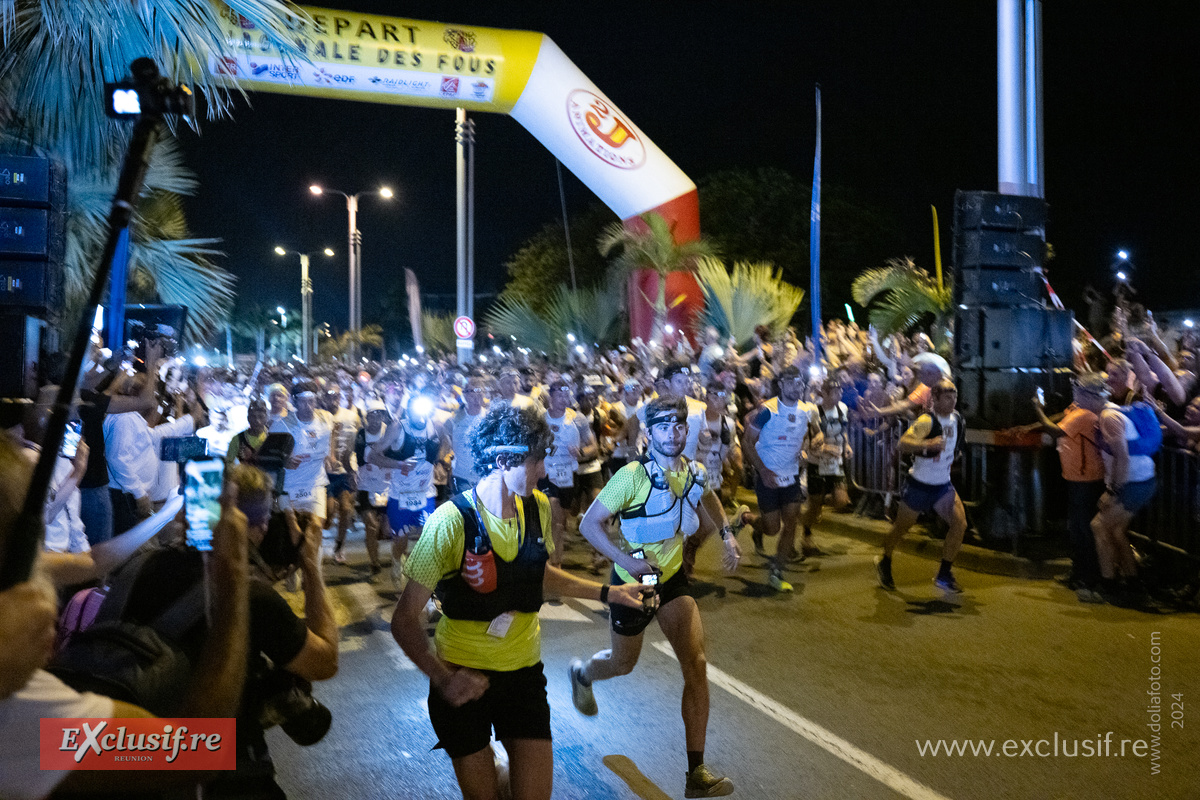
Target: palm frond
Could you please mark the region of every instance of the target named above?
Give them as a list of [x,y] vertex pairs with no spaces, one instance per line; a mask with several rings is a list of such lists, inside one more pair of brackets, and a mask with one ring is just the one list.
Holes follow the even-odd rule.
[[663,275],[673,271],[690,269],[698,258],[717,255],[717,248],[710,242],[704,239],[679,244],[674,241],[673,227],[660,214],[649,212],[640,217],[647,230],[632,230],[619,223],[610,224],[598,238],[597,245],[601,254],[611,258],[613,267],[620,272],[627,274],[638,269],[652,269]]
[[501,299],[489,312],[485,319],[485,323],[494,335],[513,341],[519,346],[526,347],[538,352],[553,353],[568,331],[564,328],[556,329],[544,318],[535,313],[526,301],[507,298]]
[[871,306],[869,316],[872,325],[883,335],[908,331],[932,320],[935,332],[943,328],[952,306],[952,291],[949,287],[939,288],[934,278],[907,257],[902,259],[889,259],[884,267],[869,269],[857,276],[852,285],[852,296],[862,306]]
[[620,292],[616,286],[607,286],[573,291],[564,286],[560,286],[550,300],[542,317],[552,333],[562,340],[569,331],[583,342],[604,345],[612,344],[617,334],[622,310]]
[[697,262],[696,273],[706,301],[704,310],[696,321],[700,328],[713,326],[724,338],[733,337],[739,347],[751,342],[756,325],[764,324],[771,328],[773,333],[780,334],[786,329],[804,296],[804,291],[781,280],[781,271],[766,263],[736,262],[730,272],[722,262],[714,258],[702,258]]
[[139,288],[138,295],[149,288],[156,297],[130,295],[131,302],[160,300],[163,304],[188,306],[189,311],[185,337],[190,341],[201,341],[227,319],[235,294],[235,277],[215,266],[209,259],[221,253],[210,246],[217,242],[213,239],[153,239],[131,242],[129,271],[132,287],[147,281]]
[[31,2],[17,4],[0,58],[0,79],[11,87],[10,101],[24,131],[34,143],[97,165],[114,162],[129,134],[128,126],[104,117],[103,83],[123,79],[133,59],[149,55],[171,79],[204,91],[209,117],[226,116],[231,106],[230,90],[224,81],[217,83],[207,72],[208,55],[233,55],[219,25],[221,14],[238,13],[288,59],[308,60],[301,50],[304,37],[294,21],[308,17],[295,6],[276,0],[228,0],[227,6],[203,0],[164,0],[112,3],[95,0]]
[[429,351],[444,354],[454,353],[456,349],[456,337],[453,330],[454,315],[448,313],[444,314],[423,310],[421,323],[424,345]]

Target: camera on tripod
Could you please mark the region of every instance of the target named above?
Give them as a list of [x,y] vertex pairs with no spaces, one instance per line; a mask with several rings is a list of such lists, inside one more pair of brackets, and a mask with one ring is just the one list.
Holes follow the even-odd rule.
[[159,74],[156,64],[150,58],[139,58],[131,64],[132,80],[105,84],[106,114],[117,119],[149,115],[175,114],[195,118],[196,100],[195,95],[187,85],[174,85],[168,78]]

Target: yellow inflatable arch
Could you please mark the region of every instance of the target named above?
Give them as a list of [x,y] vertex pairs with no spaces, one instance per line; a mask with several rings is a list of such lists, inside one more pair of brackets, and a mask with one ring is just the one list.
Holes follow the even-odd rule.
[[700,236],[695,184],[544,34],[378,16],[303,6],[315,25],[296,21],[312,64],[287,62],[252,23],[222,5],[224,36],[237,56],[209,57],[208,70],[215,76],[233,77],[245,89],[387,103],[509,114],[516,119],[621,218],[628,222],[649,211],[657,211],[674,223],[676,239],[684,242]]

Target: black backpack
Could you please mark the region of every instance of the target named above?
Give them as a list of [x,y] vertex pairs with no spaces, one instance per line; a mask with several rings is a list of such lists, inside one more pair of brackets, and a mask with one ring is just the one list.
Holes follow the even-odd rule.
[[89,691],[139,706],[158,716],[171,716],[179,707],[187,692],[192,673],[192,660],[179,645],[183,635],[201,621],[204,615],[204,580],[198,581],[168,606],[148,625],[124,620],[127,602],[144,568],[154,562],[155,551],[137,555],[114,575],[108,593],[91,626],[73,635],[66,646],[54,656],[47,670],[78,691]]

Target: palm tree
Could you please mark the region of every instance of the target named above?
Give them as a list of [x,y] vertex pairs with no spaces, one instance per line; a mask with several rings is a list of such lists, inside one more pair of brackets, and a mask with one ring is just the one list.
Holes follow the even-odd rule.
[[440,313],[422,310],[421,328],[425,348],[432,353],[437,353],[445,355],[456,353],[457,338],[453,330],[454,315],[449,313]]
[[[611,258],[611,264],[615,274],[635,280],[638,271],[649,270],[657,273],[656,296],[652,299],[638,288],[639,292],[653,310],[653,323],[650,335],[653,340],[662,340],[669,309],[678,305],[683,297],[673,298],[669,303],[666,296],[668,275],[673,272],[691,271],[698,258],[717,255],[717,247],[703,239],[680,244],[675,242],[672,225],[656,212],[649,212],[639,217],[645,226],[645,230],[634,230],[615,222],[607,227],[597,242],[600,253]],[[637,298],[633,291],[637,284],[630,284],[630,318],[632,323],[636,316],[632,308]]]
[[328,337],[322,340],[319,346],[318,358],[323,361],[338,360],[344,360],[351,357],[354,352],[364,353],[370,348],[381,351],[384,345],[383,330],[379,324],[369,324],[362,327],[357,333],[347,330],[335,337]]
[[776,335],[783,334],[804,297],[804,291],[783,281],[780,270],[769,263],[736,262],[730,272],[720,260],[713,258],[703,258],[697,263],[696,272],[706,301],[704,310],[697,319],[697,328],[715,327],[724,340],[732,336],[739,348],[746,346],[752,339],[755,327],[766,324]]
[[870,322],[882,336],[908,332],[919,326],[928,326],[933,339],[940,344],[946,339],[953,307],[951,285],[941,289],[934,278],[909,257],[888,259],[884,267],[865,270],[852,283],[852,294],[855,301],[864,307],[871,306],[869,316]]
[[[4,109],[3,150],[53,156],[65,164],[70,185],[64,275],[66,304],[65,327],[72,328],[87,292],[106,233],[106,216],[132,126],[104,116],[103,83],[122,79],[134,58],[150,55],[170,79],[204,91],[209,117],[221,117],[231,111],[231,90],[214,82],[203,67],[210,52],[218,57],[232,54],[218,26],[221,14],[238,14],[291,58],[301,57],[296,34],[289,30],[289,21],[304,14],[278,0],[230,0],[227,6],[203,0],[152,0],[118,3],[87,0],[48,3],[35,0],[0,1],[0,104]],[[233,278],[212,264],[215,240],[190,237],[178,195],[194,193],[196,182],[169,138],[155,148],[142,195],[138,198],[131,233],[129,281],[129,300],[152,300],[189,306],[188,337],[195,340],[215,328],[228,313],[233,294]]]
[[619,285],[611,283],[607,286],[573,291],[562,284],[551,295],[541,312],[536,311],[527,300],[502,297],[484,319],[489,329],[495,335],[536,351],[563,356],[570,345],[568,333],[582,344],[613,345],[622,334],[620,292]]

